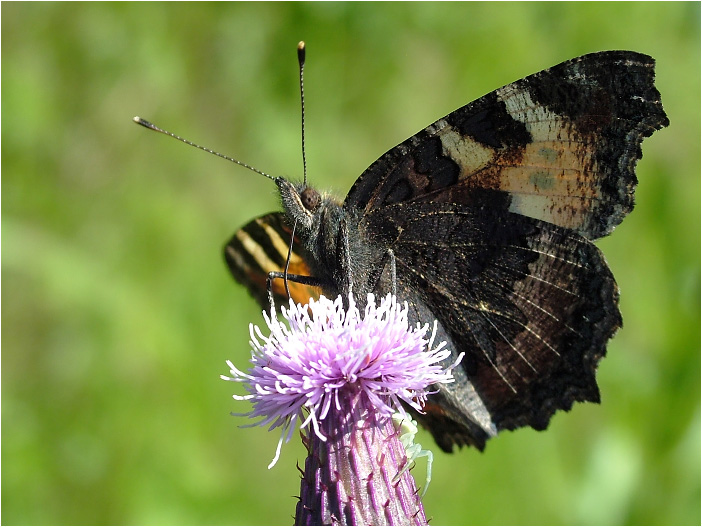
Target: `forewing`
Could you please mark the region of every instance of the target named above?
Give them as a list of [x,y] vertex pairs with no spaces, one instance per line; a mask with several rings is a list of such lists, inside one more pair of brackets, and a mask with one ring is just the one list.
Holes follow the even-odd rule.
[[571,229],[592,240],[609,233],[633,209],[636,180],[634,170],[641,153],[642,139],[668,124],[654,81],[654,60],[646,55],[625,51],[609,51],[586,55],[563,63],[503,87],[451,113],[386,153],[365,171],[348,194],[345,205],[348,210],[363,213],[396,203],[414,200],[437,200],[463,203],[474,200],[473,191],[477,189],[502,191],[509,196],[509,211]]
[[[283,272],[290,245],[291,230],[285,221],[284,213],[271,213],[255,219],[236,232],[228,242],[224,250],[225,259],[233,277],[247,288],[250,293],[264,309],[269,308],[267,288],[267,276],[272,271]],[[318,288],[287,280],[291,298],[297,303],[307,304],[310,298],[318,298],[322,292]],[[291,254],[288,273],[292,275],[310,276],[310,269],[303,254],[294,250],[300,245],[295,243]],[[288,300],[283,279],[275,279],[273,283],[273,293],[277,303],[287,304]]]

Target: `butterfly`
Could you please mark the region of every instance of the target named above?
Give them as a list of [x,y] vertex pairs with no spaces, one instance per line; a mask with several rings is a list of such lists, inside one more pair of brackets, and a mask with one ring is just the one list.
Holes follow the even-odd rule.
[[484,448],[486,440],[503,430],[529,426],[543,431],[556,410],[569,410],[575,401],[600,402],[595,373],[608,341],[623,323],[618,306],[619,290],[604,257],[593,241],[610,233],[634,207],[635,163],[642,157],[642,140],[669,124],[654,82],[654,59],[632,51],[605,51],[577,57],[498,89],[445,116],[382,155],[356,181],[343,202],[319,192],[309,185],[275,177],[284,210],[257,218],[235,233],[224,249],[230,271],[264,307],[268,307],[267,280],[272,271],[283,277],[291,245],[287,282],[272,280],[273,294],[278,301],[287,301],[286,284],[293,300],[304,303],[321,293],[332,298],[352,292],[360,303],[370,291],[382,296],[392,291],[410,306],[410,322],[438,322],[437,341],[445,340],[453,353],[447,364],[465,352],[464,360],[453,372],[457,382],[438,387],[417,419],[431,432],[440,448],[450,453],[456,445]]

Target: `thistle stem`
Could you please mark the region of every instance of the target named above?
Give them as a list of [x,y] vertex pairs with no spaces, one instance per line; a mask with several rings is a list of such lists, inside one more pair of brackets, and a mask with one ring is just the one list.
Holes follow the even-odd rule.
[[320,421],[321,432],[328,440],[323,440],[308,428],[302,439],[308,450],[295,521],[295,525],[428,525],[416,485],[409,471],[405,471],[397,481],[393,480],[406,461],[406,453],[390,416],[380,415],[371,404],[363,391],[344,390],[339,399],[341,408],[337,409],[333,404],[326,418]]

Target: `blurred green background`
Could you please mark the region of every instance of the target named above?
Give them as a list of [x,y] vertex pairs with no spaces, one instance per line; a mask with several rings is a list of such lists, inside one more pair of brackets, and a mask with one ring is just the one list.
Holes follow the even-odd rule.
[[[636,210],[611,236],[600,243],[619,282],[624,323],[598,373],[603,402],[556,415],[548,431],[519,430],[492,440],[484,454],[467,449],[448,456],[435,449],[433,481],[424,504],[434,524],[700,524],[700,9],[698,3],[401,4],[143,3],[2,3],[2,524],[291,524],[304,454],[298,439],[285,446],[278,465],[267,471],[279,434],[237,427],[245,421],[228,415],[247,408],[229,398],[236,386],[219,380],[227,358],[244,367],[248,356],[248,322],[261,322],[260,309],[228,275],[220,253],[225,240],[250,218],[278,208],[274,185],[252,173],[132,124],[136,114],[274,174],[301,175],[296,45],[303,38],[308,44],[306,79],[308,166],[311,182],[344,195],[358,175],[382,153],[446,113],[509,82],[578,55],[605,49],[632,49],[657,58],[657,83],[672,125],[644,142]],[[424,431],[419,439],[426,447],[434,442]],[[414,473],[423,482],[423,462]]]

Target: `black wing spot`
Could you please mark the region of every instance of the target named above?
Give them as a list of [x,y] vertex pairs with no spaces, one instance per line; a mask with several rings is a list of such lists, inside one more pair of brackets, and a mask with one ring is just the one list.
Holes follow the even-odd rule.
[[454,160],[443,154],[441,140],[437,137],[433,137],[419,145],[412,155],[414,160],[414,168],[417,173],[428,176],[429,184],[425,191],[431,192],[457,183],[460,173],[460,168]]
[[504,102],[498,98],[497,94],[494,92],[485,96],[481,101],[483,109],[477,111],[469,105],[454,112],[447,117],[447,122],[456,128],[462,135],[466,135],[485,145],[497,149],[508,147],[524,147],[532,142],[532,137],[524,123],[514,118],[509,112]]

